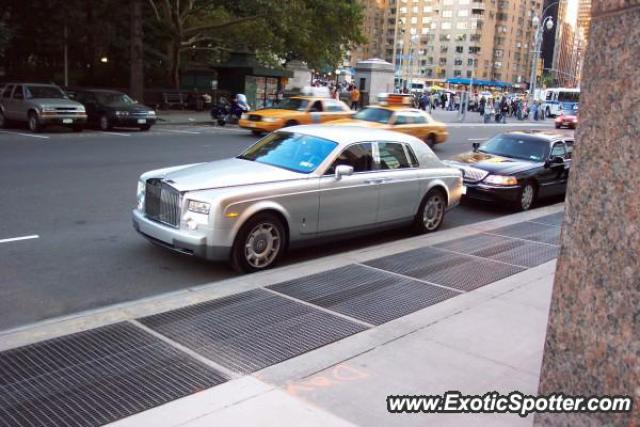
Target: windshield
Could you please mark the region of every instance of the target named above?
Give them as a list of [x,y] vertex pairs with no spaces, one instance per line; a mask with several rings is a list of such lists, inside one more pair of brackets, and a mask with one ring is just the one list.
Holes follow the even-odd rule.
[[536,139],[520,135],[510,135],[498,135],[492,138],[480,146],[478,151],[503,157],[533,161],[543,161],[547,156],[548,144],[545,140]]
[[579,98],[580,94],[579,92],[559,92],[558,95],[558,101],[563,102],[579,102]]
[[354,119],[380,123],[384,124],[388,123],[391,116],[392,112],[388,110],[380,108],[365,108],[356,113],[353,117]]
[[314,171],[327,157],[334,149],[338,144],[329,140],[316,137],[287,132],[278,132],[269,135],[258,142],[237,158],[258,162],[301,173],[309,173]]
[[127,95],[123,93],[111,92],[96,92],[95,95],[98,101],[102,104],[107,104],[105,105],[114,104],[122,104],[131,105],[135,104],[135,101]]
[[282,101],[278,104],[269,108],[277,109],[281,109],[299,111],[305,111],[309,101],[305,99],[295,98],[289,98]]
[[54,86],[25,86],[25,93],[27,98],[66,98],[66,97],[62,90]]

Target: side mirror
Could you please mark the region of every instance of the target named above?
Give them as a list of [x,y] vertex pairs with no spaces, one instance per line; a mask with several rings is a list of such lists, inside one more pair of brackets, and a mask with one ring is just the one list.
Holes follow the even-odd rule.
[[335,169],[335,176],[336,180],[340,180],[342,176],[349,176],[353,174],[354,170],[355,169],[351,166],[347,165],[337,165]]
[[553,156],[545,162],[545,167],[552,167],[562,165],[564,164],[564,160],[562,157],[558,156]]
[[478,152],[480,145],[480,143],[478,142],[473,142],[472,144],[473,150],[474,152]]

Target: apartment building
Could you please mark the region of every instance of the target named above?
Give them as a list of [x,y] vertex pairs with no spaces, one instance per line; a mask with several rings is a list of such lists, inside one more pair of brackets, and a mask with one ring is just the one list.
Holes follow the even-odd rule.
[[352,53],[352,64],[367,57],[379,57],[396,64],[396,69],[403,80],[435,80],[458,79],[493,80],[526,86],[531,65],[534,34],[532,26],[532,13],[540,14],[543,0],[366,0],[365,5],[365,32],[370,42]]

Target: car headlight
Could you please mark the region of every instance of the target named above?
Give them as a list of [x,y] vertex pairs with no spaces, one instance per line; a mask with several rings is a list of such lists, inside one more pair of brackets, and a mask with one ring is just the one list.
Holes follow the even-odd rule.
[[138,181],[137,190],[137,206],[138,210],[143,210],[144,208],[145,194],[145,188],[146,186],[144,181],[140,180]]
[[267,117],[263,118],[263,121],[267,123],[274,123],[278,121],[280,119],[270,117]]
[[192,200],[189,200],[187,209],[192,212],[208,215],[210,210],[210,205],[209,203]]
[[248,120],[249,116],[250,115],[246,113],[242,113],[241,115],[241,119],[246,120]]
[[503,186],[510,186],[517,185],[517,179],[512,176],[492,175],[488,175],[484,180],[485,183],[494,185]]
[[146,113],[150,116],[155,116],[156,114],[156,112],[152,110],[151,110]]
[[116,116],[128,116],[129,114],[129,112],[127,111],[117,111],[115,112]]

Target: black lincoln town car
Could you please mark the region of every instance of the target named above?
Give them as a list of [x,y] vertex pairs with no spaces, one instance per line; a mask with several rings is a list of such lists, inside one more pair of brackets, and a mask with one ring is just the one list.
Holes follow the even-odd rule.
[[539,131],[517,131],[497,135],[481,144],[473,143],[473,151],[459,155],[446,163],[463,171],[466,190],[465,198],[487,201],[505,202],[519,210],[527,210],[539,199],[551,196],[563,195],[566,189],[574,142],[573,138],[561,134]]

